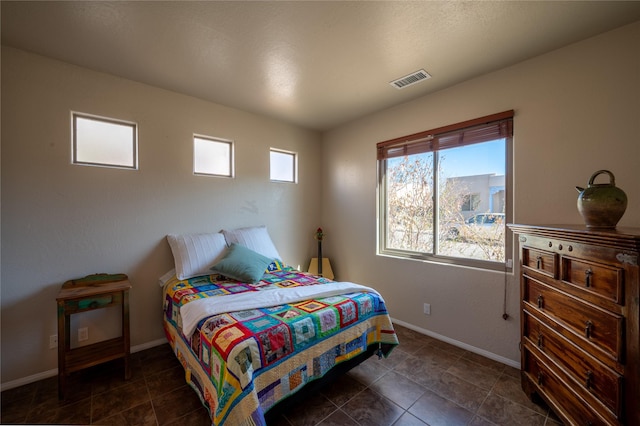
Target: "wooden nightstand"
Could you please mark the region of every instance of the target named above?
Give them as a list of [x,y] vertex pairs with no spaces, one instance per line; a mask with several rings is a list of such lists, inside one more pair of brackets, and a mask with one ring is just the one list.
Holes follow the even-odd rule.
[[[125,379],[129,379],[131,375],[130,366],[129,298],[130,283],[126,274],[95,274],[82,278],[68,281],[64,283],[57,298],[58,338],[58,373],[59,399],[65,399],[66,379],[70,373],[102,363],[124,357]],[[70,344],[70,318],[72,314],[105,308],[115,306],[121,306],[122,316],[122,329],[121,336],[89,345],[71,349]]]

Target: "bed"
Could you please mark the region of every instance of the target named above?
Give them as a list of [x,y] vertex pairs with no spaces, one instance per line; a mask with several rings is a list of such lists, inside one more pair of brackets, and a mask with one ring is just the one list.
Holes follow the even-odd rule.
[[161,278],[163,288],[164,330],[171,347],[185,370],[186,381],[193,388],[208,411],[214,425],[266,425],[266,418],[292,403],[307,391],[373,355],[387,357],[398,342],[383,299],[374,289],[348,282],[338,282],[297,270],[283,262],[269,237],[265,227],[253,227],[211,234],[173,235],[167,236],[177,268]]

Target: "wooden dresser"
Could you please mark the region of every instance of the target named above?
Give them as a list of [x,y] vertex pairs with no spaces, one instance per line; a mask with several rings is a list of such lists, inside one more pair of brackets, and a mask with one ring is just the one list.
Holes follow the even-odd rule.
[[595,230],[573,225],[539,226],[513,224],[508,226],[518,235],[520,246],[521,297],[521,361],[522,387],[530,397],[541,396],[567,425],[640,425],[640,369],[639,294],[640,228],[619,228],[615,230]]

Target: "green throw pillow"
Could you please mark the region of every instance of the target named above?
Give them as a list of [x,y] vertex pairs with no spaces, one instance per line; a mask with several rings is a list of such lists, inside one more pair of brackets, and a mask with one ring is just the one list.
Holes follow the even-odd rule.
[[256,252],[238,244],[232,243],[224,256],[221,260],[211,267],[211,271],[242,282],[258,283],[273,260]]

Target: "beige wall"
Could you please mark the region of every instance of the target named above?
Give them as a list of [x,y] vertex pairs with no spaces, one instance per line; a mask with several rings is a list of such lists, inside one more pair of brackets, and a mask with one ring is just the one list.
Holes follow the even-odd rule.
[[[512,275],[376,256],[376,142],[511,109],[515,109],[514,148],[515,221],[522,223],[582,223],[576,208],[576,185],[585,186],[592,173],[600,169],[609,169],[615,174],[616,182],[628,195],[629,206],[619,225],[640,227],[640,23],[636,23],[419,99],[369,116],[329,132],[323,139],[323,171],[324,191],[323,219],[328,235],[325,252],[333,261],[334,270],[341,279],[362,282],[377,288],[385,297],[391,314],[399,320],[512,363],[519,362],[518,282]],[[507,285],[507,322],[502,319],[504,281]],[[431,303],[431,317],[422,314],[422,304]]]
[[[2,243],[1,300],[2,384],[51,371],[57,367],[57,352],[48,348],[50,335],[57,333],[55,298],[62,282],[96,272],[127,273],[131,280],[131,322],[132,346],[151,344],[164,337],[161,324],[161,291],[156,279],[172,267],[172,257],[164,236],[168,233],[216,232],[223,228],[265,224],[286,263],[307,265],[314,249],[313,233],[320,222],[320,134],[222,106],[4,47],[2,51]],[[139,171],[70,165],[70,114],[72,110],[137,122],[139,127]],[[235,140],[236,179],[194,176],[192,172],[192,133]],[[269,183],[269,147],[299,152],[299,185]],[[117,311],[83,315],[71,324],[89,327],[90,342],[117,332]]]
[[[1,287],[2,308],[2,384],[49,373],[56,368],[56,351],[48,349],[48,335],[56,333],[55,296],[63,280],[97,272],[125,272],[132,278],[132,344],[139,347],[162,340],[157,277],[172,266],[171,254],[164,238],[167,233],[217,231],[224,227],[266,224],[284,259],[291,264],[305,266],[316,247],[310,235],[319,224],[326,229],[325,255],[330,257],[338,278],[374,286],[385,296],[393,318],[513,364],[518,362],[518,286],[512,275],[376,256],[376,142],[504,110],[515,109],[515,220],[526,223],[579,223],[574,185],[585,185],[593,171],[604,168],[615,172],[617,184],[627,192],[630,205],[620,225],[640,226],[640,23],[635,24],[367,117],[327,133],[323,140],[315,133],[211,103],[2,47],[2,258]],[[70,165],[70,109],[139,123],[140,171],[130,171]],[[192,176],[191,134],[197,133],[236,140],[237,178],[230,180]],[[268,183],[268,150],[271,146],[300,152],[300,182],[297,186]],[[113,312],[106,317],[86,316],[73,325],[89,325],[92,339],[114,332]],[[502,320],[503,290],[506,281],[509,321]],[[422,315],[422,303],[432,303],[432,316]],[[322,203],[317,198],[318,187],[323,190]]]

